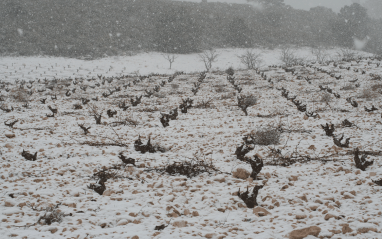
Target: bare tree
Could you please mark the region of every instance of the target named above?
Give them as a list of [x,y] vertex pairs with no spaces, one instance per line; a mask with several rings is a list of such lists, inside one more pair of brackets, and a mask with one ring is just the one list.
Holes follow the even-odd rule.
[[359,57],[356,52],[351,49],[347,48],[341,48],[337,51],[337,55],[340,61],[341,60],[353,60]]
[[252,50],[247,50],[244,54],[237,56],[240,60],[242,64],[246,65],[248,69],[254,69],[260,67],[263,61],[262,59],[262,55],[261,53],[257,53],[255,52],[251,49]]
[[88,111],[90,116],[93,116],[96,121],[96,124],[101,124],[102,113],[102,109],[101,109],[95,104],[89,104],[89,108]]
[[163,57],[169,62],[170,66],[169,70],[170,69],[172,68],[173,61],[174,62],[177,57],[175,55],[169,54],[162,54]]
[[212,67],[212,63],[216,61],[216,59],[218,56],[217,52],[213,48],[213,50],[204,51],[203,53],[198,54],[198,55],[200,59],[204,64],[207,71],[209,71]]
[[287,66],[292,65],[301,64],[305,61],[304,60],[303,58],[299,58],[296,53],[296,50],[289,46],[285,46],[281,48],[281,51],[280,60],[284,62]]
[[328,58],[329,56],[326,50],[323,46],[318,46],[320,47],[314,48],[311,49],[311,53],[316,57],[316,61],[321,64],[325,62]]

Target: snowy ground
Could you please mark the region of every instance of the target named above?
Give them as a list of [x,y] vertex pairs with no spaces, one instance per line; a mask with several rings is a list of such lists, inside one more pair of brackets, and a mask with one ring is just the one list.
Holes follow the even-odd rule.
[[[197,72],[204,71],[205,67],[198,54],[181,55],[177,55],[170,71],[169,67],[169,63],[163,56],[163,54],[155,52],[137,54],[134,56],[112,57],[89,61],[68,58],[46,57],[0,57],[0,78],[6,81],[20,79],[28,80],[43,79],[45,78],[50,79],[68,77],[74,78],[87,77],[97,77],[97,73],[105,76],[117,76],[131,74],[147,75],[152,73],[161,74],[172,74],[177,71],[192,72]],[[237,69],[244,69],[245,65],[241,64],[238,56],[245,53],[248,49],[217,49],[219,55],[211,67],[215,70],[224,70],[231,66]],[[255,49],[254,52],[258,53],[262,53],[262,66],[275,65],[281,64],[280,57],[280,49],[271,50],[261,49]],[[308,60],[314,60],[315,58],[309,47],[296,50],[297,55]],[[327,53],[330,59],[337,58],[338,49],[327,49]],[[361,55],[365,55],[365,53],[357,52]]]
[[[0,231],[5,237],[28,238],[269,238],[298,238],[289,233],[295,230],[315,226],[320,229],[318,238],[380,238],[382,226],[381,188],[371,181],[382,179],[380,137],[382,130],[380,110],[366,112],[364,107],[382,108],[380,92],[382,85],[376,76],[382,74],[381,61],[369,58],[358,61],[331,63],[327,65],[311,64],[293,67],[293,74],[281,68],[264,67],[262,72],[239,70],[234,75],[237,85],[244,90],[239,94],[227,80],[227,74],[221,71],[209,72],[195,96],[192,90],[199,77],[197,73],[178,75],[169,83],[169,76],[151,76],[140,80],[136,77],[117,77],[139,71],[140,75],[152,73],[194,72],[204,70],[196,55],[178,56],[171,72],[162,56],[156,52],[125,58],[115,58],[87,61],[59,58],[0,58],[0,76],[3,80],[0,121],[8,123],[18,120],[12,128],[2,124],[0,138],[0,188]],[[241,168],[251,173],[251,166],[237,159],[235,149],[242,144],[244,135],[266,127],[282,130],[280,141],[277,145],[257,146],[248,155],[256,154],[264,160],[264,166],[256,181],[234,173]],[[193,178],[154,171],[171,163],[198,160],[214,165],[219,171],[201,174]],[[164,129],[159,119],[162,113],[169,113],[187,98],[194,99],[194,107],[184,114],[179,111],[179,116]],[[117,174],[106,181],[106,191],[101,196],[87,186],[97,182],[93,175],[114,165],[121,165],[110,171]],[[244,68],[235,56],[241,50],[220,50],[221,57],[216,64],[215,70],[229,67]],[[252,189],[256,185],[264,185],[257,198],[258,207],[249,209],[237,195],[238,190]],[[167,150],[163,152],[141,154],[134,149],[134,142],[140,136],[144,144],[149,139]],[[332,137],[326,136],[320,124],[333,123],[335,127],[334,135],[350,138],[349,148],[335,147]],[[374,160],[374,164],[362,171],[355,167],[353,151],[357,147],[369,153],[366,160]],[[237,106],[237,95],[253,95],[258,98],[257,104],[249,108],[247,117]],[[281,87],[289,91],[289,97],[293,96],[307,106],[307,111],[317,113],[319,117],[307,117],[289,100],[281,96]],[[300,159],[312,159],[308,162],[298,162],[287,167],[270,165],[293,153]],[[279,65],[277,51],[264,52],[264,65]],[[144,97],[138,106],[131,106],[130,99],[144,94],[165,82],[150,98]],[[50,223],[39,218],[50,214],[49,210],[59,214],[63,221]],[[102,124],[97,124],[89,112],[92,106],[97,106],[102,115]],[[118,156],[120,152],[136,160],[135,166],[123,164]],[[37,161],[26,161],[21,154],[24,150],[37,155]],[[341,98],[322,91],[319,86],[328,87]],[[356,125],[346,128],[340,124],[345,118]],[[109,109],[117,111],[117,115],[110,119],[105,112]],[[357,108],[346,101],[350,96],[359,103]],[[56,85],[42,79],[59,78]],[[124,102],[130,107],[125,111],[117,106]],[[86,136],[78,123],[90,128]],[[48,106],[59,111],[52,118]],[[102,96],[118,88],[122,88],[107,97]],[[162,225],[168,226],[159,231],[153,228]],[[27,81],[20,90],[20,82],[23,78]],[[100,80],[96,74],[111,77]],[[83,106],[81,98],[91,100]],[[81,105],[83,109],[74,109],[75,104]],[[299,53],[308,55],[306,48]],[[330,99],[326,104],[321,98]],[[125,121],[126,125],[114,123]],[[40,101],[46,98],[45,105]],[[267,80],[260,73],[266,74]]]

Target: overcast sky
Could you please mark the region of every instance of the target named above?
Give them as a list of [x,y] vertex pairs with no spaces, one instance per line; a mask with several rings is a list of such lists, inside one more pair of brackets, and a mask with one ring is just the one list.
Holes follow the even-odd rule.
[[[319,6],[323,6],[334,9],[333,10],[333,11],[338,12],[343,6],[347,5],[351,5],[354,0],[285,0],[285,3],[297,9],[303,9],[308,10],[313,7]],[[238,3],[245,3],[248,1],[244,0],[206,0],[209,2],[219,2]],[[186,1],[201,2],[201,0],[184,0]]]

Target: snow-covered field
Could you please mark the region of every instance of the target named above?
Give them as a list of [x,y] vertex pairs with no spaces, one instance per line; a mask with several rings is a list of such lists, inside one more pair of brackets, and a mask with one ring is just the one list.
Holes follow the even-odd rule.
[[[192,72],[197,72],[204,71],[205,67],[198,54],[180,55],[173,55],[176,57],[171,70],[169,68],[170,64],[164,57],[162,53],[152,52],[147,53],[142,53],[132,56],[120,56],[88,61],[68,58],[48,57],[0,57],[0,79],[7,80],[23,79],[28,80],[43,79],[45,78],[50,79],[68,77],[74,78],[84,77],[88,78],[95,77],[99,74],[106,76],[117,76],[131,74],[147,75],[152,73],[159,74],[172,74],[177,71]],[[237,69],[244,69],[245,65],[241,64],[238,56],[245,53],[248,49],[217,49],[217,61],[213,63],[212,69],[217,70],[224,70],[230,67]],[[262,53],[262,66],[283,64],[280,60],[280,49],[271,50],[261,49],[255,49],[254,52],[258,53]],[[315,60],[310,48],[302,48],[295,51],[297,55],[308,60]],[[328,49],[326,52],[330,58],[337,58],[338,49]],[[360,56],[366,53],[358,52]]]
[[[213,73],[207,73],[195,96],[193,91],[204,67],[196,55],[178,56],[170,71],[167,63],[159,53],[150,53],[133,56],[86,61],[61,58],[0,58],[1,100],[1,121],[9,125],[2,124],[0,138],[0,231],[3,237],[32,238],[298,238],[380,238],[382,230],[381,188],[371,180],[382,179],[381,158],[381,89],[382,61],[374,58],[345,62],[340,61],[322,65],[315,63],[287,68],[265,66],[281,64],[277,51],[263,51],[264,66],[260,72],[249,70],[236,71],[234,75],[236,88],[227,80],[226,67],[243,68],[236,56],[246,50],[219,50],[220,57],[213,67]],[[281,136],[278,144],[256,145],[247,156],[251,158],[262,158],[264,165],[256,181],[250,177],[251,165],[238,159],[235,154],[245,135],[267,129]],[[170,174],[168,168],[175,162],[190,162],[206,165],[207,172],[191,177]],[[160,122],[161,113],[168,113],[178,107],[186,98],[193,99],[193,107],[186,113],[181,113],[165,127]],[[249,208],[236,193],[252,189],[257,185],[263,185],[258,194],[255,208]],[[151,144],[161,146],[163,152],[143,153],[136,151],[135,143],[139,136],[144,145],[150,137]],[[368,161],[375,161],[363,171],[357,168],[354,161],[354,151],[357,147]],[[238,96],[250,96],[257,98],[256,104],[248,108],[248,117],[238,106]],[[102,196],[88,186],[102,186],[99,179],[106,174],[105,190]],[[334,124],[334,136],[327,136],[320,125]],[[348,147],[336,146],[333,140],[342,137],[350,139]],[[37,154],[36,161],[25,160],[23,150]],[[290,99],[295,97],[294,102],[306,107],[311,117],[300,111]],[[135,159],[135,165],[122,163],[121,155]],[[143,95],[141,103],[133,107],[130,100]],[[301,49],[299,55],[313,58],[308,49]],[[102,114],[101,124],[96,124],[93,114]],[[107,110],[117,111],[115,117],[108,117]],[[345,119],[354,124],[347,127],[342,123]],[[168,74],[138,77],[149,73]],[[86,135],[79,125],[90,129]],[[175,71],[184,71],[184,74],[172,76]],[[354,107],[348,102],[357,102],[359,107]],[[154,94],[149,97],[144,97],[149,92]],[[378,110],[366,112],[373,107]]]

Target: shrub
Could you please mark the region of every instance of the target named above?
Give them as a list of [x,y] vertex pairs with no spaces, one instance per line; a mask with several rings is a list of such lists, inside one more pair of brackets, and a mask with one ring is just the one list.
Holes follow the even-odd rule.
[[58,223],[62,222],[62,218],[66,215],[65,214],[61,212],[56,208],[58,207],[49,207],[44,210],[46,211],[44,215],[39,217],[38,223],[42,223],[46,225],[51,225],[51,224],[56,222]]
[[10,96],[17,102],[22,102],[24,103],[29,101],[30,99],[30,97],[27,91],[28,90],[22,89],[15,89],[17,90],[12,90]]
[[169,119],[172,120],[176,120],[176,119],[178,115],[178,108],[174,108],[174,109],[170,111],[168,115],[169,115]]
[[344,143],[340,142],[344,139],[344,135],[342,135],[339,139],[335,137],[333,137],[333,141],[336,146],[343,148],[349,148],[350,138],[346,138]]
[[352,105],[354,107],[358,107],[358,102],[354,100],[350,97],[345,99],[347,100],[346,101]]
[[230,99],[236,96],[236,92],[229,92],[231,93],[224,94],[220,96],[221,101],[222,100],[225,100]]
[[288,46],[285,46],[281,48],[280,59],[285,65],[289,66],[290,65],[301,64],[305,61],[303,60],[305,59],[297,57],[296,50]]
[[151,144],[151,140],[150,136],[147,142],[144,146],[141,140],[139,135],[139,138],[134,142],[134,146],[135,150],[140,152],[144,154],[147,152],[152,153],[154,153],[158,151],[163,152],[161,153],[165,152],[165,149],[157,145],[155,145]]
[[117,113],[116,109],[115,111],[113,111],[110,109],[108,109],[107,112],[107,114],[109,118],[113,118]]
[[212,106],[212,99],[208,98],[207,99],[203,99],[199,101],[197,105],[196,104],[195,108],[202,108],[206,109],[207,108],[211,108]]
[[357,58],[358,58],[358,56],[356,52],[348,48],[342,48],[337,51],[337,54],[338,58],[346,61],[353,60]]
[[89,129],[92,127],[85,127],[84,124],[78,124],[79,127],[83,130],[85,135],[86,135],[89,133]]
[[372,180],[372,182],[380,186],[382,186],[382,179],[378,179],[380,180]]
[[136,96],[135,95],[135,100],[132,98],[130,99],[132,106],[136,106],[140,104],[141,103],[142,95],[140,97]]
[[211,163],[206,163],[202,160],[197,159],[195,160],[188,161],[182,162],[175,162],[166,166],[162,167],[148,169],[144,170],[147,172],[151,171],[155,171],[161,173],[167,173],[170,175],[174,176],[181,175],[185,176],[189,178],[195,177],[203,173],[206,173],[211,174],[214,172],[221,172]]
[[73,108],[77,110],[78,109],[83,109],[83,106],[79,103],[77,103],[73,105],[75,107]]
[[330,124],[326,123],[326,125],[321,125],[321,126],[324,130],[326,134],[326,135],[331,137],[334,136],[333,134],[335,130],[335,128],[333,124]]
[[362,99],[370,100],[379,96],[379,95],[375,90],[374,92],[373,87],[367,87],[363,88],[359,96],[359,98],[364,98]]
[[119,102],[118,103],[118,107],[122,109],[124,110],[122,111],[125,111],[130,107],[126,105],[126,101],[124,100]]
[[245,162],[250,164],[252,169],[252,173],[250,175],[255,181],[257,178],[257,176],[260,172],[264,164],[262,159],[256,155],[255,155],[251,158],[252,157],[247,157],[246,154],[253,150],[255,142],[254,143],[254,138],[253,138],[249,136],[245,136],[243,139],[244,143],[241,146],[237,147],[235,153],[238,159]]
[[376,84],[371,87],[371,88],[373,91],[380,92],[382,91],[382,84]]
[[320,46],[316,48],[312,48],[312,53],[315,57],[317,62],[321,64],[325,62],[327,60],[329,56],[325,48],[321,46]]
[[117,119],[118,120],[111,123],[113,126],[122,125],[127,126],[127,125],[136,127],[137,126],[138,126],[140,122],[134,118],[130,116],[118,116]]
[[130,158],[126,158],[123,154],[123,152],[120,152],[118,157],[121,159],[124,164],[131,164],[135,166],[136,166],[135,163],[135,159],[128,157]]
[[246,116],[248,115],[247,108],[252,106],[256,105],[257,101],[257,98],[255,96],[251,95],[247,96],[239,96],[237,97],[238,101],[238,105],[240,109],[244,112]]
[[359,150],[357,147],[354,152],[354,160],[357,168],[362,169],[360,170],[365,171],[368,166],[372,165],[374,161],[366,161],[366,159],[367,155],[363,155],[360,159],[359,154]]
[[372,77],[371,80],[379,81],[382,80],[382,76],[381,75],[371,74],[369,75]]
[[263,61],[261,57],[263,55],[260,53],[256,53],[251,50],[247,50],[246,53],[243,54],[238,56],[238,57],[243,65],[244,64],[247,68],[248,69],[254,69],[260,67]]
[[116,167],[112,168],[104,168],[100,171],[97,172],[93,174],[92,178],[96,178],[97,179],[97,183],[94,184],[92,183],[86,187],[93,190],[101,196],[106,189],[106,187],[105,182],[109,179],[113,179],[117,177],[117,173],[116,172],[111,170],[112,169],[119,169]]
[[345,86],[340,89],[342,90],[354,90],[356,87],[350,84],[349,84],[345,85]]
[[168,225],[167,226],[164,224],[163,224],[159,226],[155,226],[154,230],[156,230],[160,231],[165,229]]
[[88,187],[88,188],[93,190],[100,195],[102,195],[105,190],[106,190],[106,186],[105,183],[107,179],[103,179],[105,180],[99,180],[96,184],[92,184],[92,182]]
[[306,104],[303,105],[301,101],[293,99],[292,98],[292,103],[294,103],[299,111],[301,112],[305,112],[306,110]]
[[237,178],[243,179],[247,179],[250,175],[250,173],[245,169],[241,168],[237,168],[236,170],[232,172],[232,175]]
[[345,119],[346,120],[342,121],[341,125],[344,127],[350,127],[354,126],[354,123],[350,122],[349,120]]
[[214,86],[216,93],[222,93],[230,91],[226,88],[226,85],[216,85]]
[[5,125],[11,128],[13,128],[13,126],[20,120],[16,120],[14,121],[9,123],[8,124],[6,120],[4,123]]
[[244,137],[244,143],[240,146],[236,148],[235,154],[238,160],[239,159],[241,161],[246,161],[246,156],[244,156],[255,148],[250,144],[254,144],[252,143],[254,142],[247,140],[247,137]]
[[332,98],[331,94],[327,93],[325,93],[321,95],[321,97],[320,101],[324,103],[328,103],[331,102]]
[[215,167],[215,166],[211,164],[207,164],[200,160],[196,160],[198,161],[184,162],[175,162],[165,167],[165,172],[171,175],[183,175],[189,178],[191,178],[203,173],[209,173],[209,174],[213,171],[218,171]]
[[191,91],[195,94],[193,95],[196,95],[200,88],[201,84],[201,82],[198,82],[194,83],[194,86]]
[[233,68],[234,67],[230,67],[224,72],[231,76],[233,76],[235,72]]
[[261,145],[265,146],[270,145],[275,145],[279,144],[280,140],[281,133],[278,129],[274,128],[264,128],[257,130],[249,135],[249,137],[251,137],[254,145]]
[[247,186],[247,191],[243,193],[240,193],[240,188],[238,192],[238,197],[242,199],[248,208],[253,208],[258,205],[257,203],[257,199],[258,191],[264,186],[260,185],[261,186],[256,185],[253,189],[252,193],[250,194]]
[[154,93],[154,91],[148,90],[146,88],[144,97],[150,98]]
[[164,128],[169,126],[169,122],[170,120],[167,114],[163,114],[161,113],[160,121],[162,125]]
[[372,112],[378,110],[378,108],[376,108],[373,104],[372,106],[369,110],[365,105],[364,108],[366,112]]
[[251,165],[252,171],[251,175],[250,175],[255,181],[257,178],[257,176],[260,172],[263,166],[264,166],[263,161],[263,160],[256,155],[252,158],[247,158],[246,161]]
[[102,111],[97,105],[93,104],[89,104],[89,108],[88,111],[90,116],[93,116],[96,121],[96,124],[101,124],[102,115]]
[[187,113],[189,108],[191,108],[193,103],[193,99],[188,98],[186,99],[182,99],[182,104],[179,105],[179,109],[180,108],[182,113]]
[[24,150],[23,151],[21,154],[26,160],[32,161],[36,161],[37,159],[37,152],[34,153],[36,154],[32,154]]
[[171,84],[171,88],[174,90],[180,89],[179,88],[179,84]]

